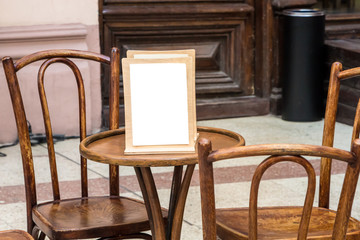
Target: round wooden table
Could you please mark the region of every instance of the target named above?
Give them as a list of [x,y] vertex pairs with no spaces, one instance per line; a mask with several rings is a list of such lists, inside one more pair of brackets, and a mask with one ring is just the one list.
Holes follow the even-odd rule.
[[[154,239],[171,239],[176,240],[180,239],[183,216],[186,199],[192,176],[197,160],[197,153],[183,154],[166,154],[124,155],[125,141],[125,128],[111,130],[92,135],[84,139],[80,144],[80,154],[87,159],[103,163],[134,167],[143,196],[149,218],[152,234]],[[169,209],[168,210],[168,221],[165,227],[163,219],[159,200],[156,187],[150,167],[159,167],[162,166],[174,166],[174,171],[171,189]],[[222,129],[209,127],[198,127],[199,138],[206,138],[212,141],[212,148],[214,151],[218,149],[245,145],[245,141],[242,136],[234,132]],[[188,165],[183,178],[183,169],[183,165]]]

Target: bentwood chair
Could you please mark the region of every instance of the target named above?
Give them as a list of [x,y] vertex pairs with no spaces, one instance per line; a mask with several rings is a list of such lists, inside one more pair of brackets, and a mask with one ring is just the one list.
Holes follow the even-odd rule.
[[[349,218],[358,179],[360,167],[360,139],[354,140],[351,152],[330,147],[299,144],[268,144],[237,147],[215,151],[211,152],[211,142],[202,138],[199,142],[199,162],[203,231],[204,240],[215,240],[217,235],[223,240],[232,239],[302,239],[360,239],[360,222],[353,218]],[[213,162],[228,159],[263,155],[268,157],[256,169],[251,184],[249,208],[227,208],[215,209],[215,204],[213,170]],[[259,185],[264,172],[270,167],[281,162],[293,162],[300,165],[306,170],[308,177],[308,184],[304,206],[268,207],[257,207]],[[308,156],[327,157],[348,163],[337,212],[323,207],[313,207],[313,203],[316,185],[315,172],[310,162],[302,156]]]
[[3,240],[33,240],[32,236],[26,232],[21,230],[7,230],[3,231],[0,231],[0,239]]
[[[340,86],[340,81],[351,77],[360,76],[360,68],[356,68],[342,71],[342,64],[334,63],[331,71],[324,125],[323,142],[322,146],[298,144],[269,144],[248,146],[212,151],[210,142],[204,139],[199,142],[199,163],[202,209],[204,240],[216,239],[216,233],[222,240],[232,239],[336,239],[360,239],[360,222],[350,216],[359,173],[360,158],[360,141],[359,137],[360,125],[360,100],[356,111],[352,139],[351,151],[346,151],[333,148],[334,132]],[[215,209],[213,169],[213,162],[233,158],[240,158],[250,156],[269,156],[259,165],[254,174],[251,186],[249,208]],[[266,169],[273,165],[285,161],[295,162],[303,166],[308,174],[308,186],[304,206],[296,207],[267,207],[257,208],[258,189],[261,178]],[[347,168],[337,210],[329,210],[331,165],[333,158],[347,163]],[[310,156],[321,157],[319,197],[319,207],[312,207],[313,203],[315,187],[315,175],[312,165],[302,156]]]
[[[86,118],[84,81],[78,67],[73,60],[82,61],[95,61],[109,66],[111,79],[109,86],[110,100],[109,98],[110,112],[109,123],[110,129],[117,129],[119,125],[119,82],[120,56],[118,48],[113,48],[110,57],[96,53],[72,50],[51,50],[39,52],[26,56],[14,62],[11,57],[4,57],[2,61],[7,80],[15,116],[22,157],[26,194],[27,218],[27,231],[36,239],[43,239],[45,235],[51,239],[67,239],[104,238],[116,237],[116,239],[136,238],[151,239],[150,235],[140,232],[150,230],[148,218],[145,205],[140,201],[119,196],[119,170],[117,166],[109,166],[109,182],[110,192],[109,196],[102,196],[94,197],[88,195],[87,160],[81,157],[81,174],[81,197],[70,199],[63,199],[60,194],[57,168],[55,156],[54,143],[51,122],[44,86],[44,75],[49,66],[55,63],[66,64],[72,71],[78,87],[73,91],[78,92],[79,106],[80,141],[86,137]],[[36,189],[34,167],[32,152],[23,100],[18,80],[17,72],[26,66],[40,60],[44,60],[38,72],[38,84],[33,88],[38,88],[43,115],[46,135],[51,177],[53,201],[38,203]],[[74,148],[79,149],[77,143]]]

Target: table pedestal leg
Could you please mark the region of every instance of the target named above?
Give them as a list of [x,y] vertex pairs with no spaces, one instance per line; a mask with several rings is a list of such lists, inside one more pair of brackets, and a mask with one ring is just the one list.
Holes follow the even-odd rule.
[[181,232],[183,217],[185,206],[187,196],[193,173],[195,166],[195,164],[191,165],[188,165],[183,179],[179,193],[177,194],[178,196],[173,218],[172,224],[171,235],[171,240],[179,240],[181,235]]
[[171,190],[168,219],[168,223],[165,232],[165,226],[162,214],[159,200],[154,180],[150,168],[146,167],[140,168],[135,168],[136,173],[143,196],[149,218],[152,234],[154,240],[179,240],[181,235],[181,230],[186,199],[195,165],[188,165],[183,180],[182,177],[183,166],[179,166],[175,167],[174,172]]
[[183,166],[175,166],[174,168],[174,172],[172,181],[170,198],[168,212],[168,222],[166,228],[166,237],[167,239],[171,239],[171,233],[173,224],[174,212],[176,208],[178,197],[180,191],[181,185],[182,180]]
[[154,180],[151,171],[150,167],[137,168],[136,166],[135,170],[143,196],[148,215],[152,234],[154,240],[165,240],[165,228],[159,200]]

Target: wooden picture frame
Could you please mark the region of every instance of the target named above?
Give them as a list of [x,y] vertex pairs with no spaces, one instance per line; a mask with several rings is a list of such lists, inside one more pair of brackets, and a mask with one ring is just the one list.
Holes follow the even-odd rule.
[[138,55],[142,51],[138,51],[133,55],[134,51],[128,51],[129,58],[122,59],[124,90],[125,112],[125,130],[126,134],[125,145],[125,154],[140,154],[191,153],[195,152],[195,144],[197,136],[196,123],[195,78],[194,63],[194,53],[193,57],[185,53],[179,53],[176,57],[164,56],[159,56],[155,53],[146,51],[144,55]]
[[[193,98],[193,103],[191,103],[195,106],[192,110],[191,108],[192,113],[190,114],[193,116],[193,120],[196,124],[197,119],[196,116],[196,87],[195,82],[196,58],[196,54],[195,49],[187,49],[183,50],[164,50],[160,51],[146,50],[128,50],[126,54],[127,54],[127,58],[144,59],[159,59],[178,58],[191,57],[192,61],[192,76],[191,74],[192,79],[190,80],[192,83],[189,90],[190,90],[193,95],[192,100]],[[196,136],[197,134],[197,129],[195,126],[194,133]]]

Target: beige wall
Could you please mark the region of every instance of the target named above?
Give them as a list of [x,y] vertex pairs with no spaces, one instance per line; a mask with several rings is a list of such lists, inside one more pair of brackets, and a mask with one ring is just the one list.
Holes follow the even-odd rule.
[[98,0],[0,0],[0,27],[13,26],[25,26],[34,25],[57,24],[81,23],[87,25],[98,25]]
[[[98,11],[98,0],[0,0],[0,57],[10,56],[16,59],[36,51],[67,48],[99,52]],[[54,133],[70,135],[77,135],[77,91],[69,91],[75,87],[71,72],[62,66],[53,66],[49,69],[47,93],[49,99],[50,109],[54,122]],[[101,123],[101,108],[100,71],[99,66],[95,64],[81,63],[80,67],[83,72],[86,89],[88,123],[88,133],[99,131]],[[31,123],[34,133],[43,133],[43,124],[41,118],[36,86],[36,67],[32,66],[19,72],[19,78],[21,89],[24,93],[24,98],[27,117]],[[0,75],[0,144],[10,143],[16,140],[17,136],[10,98],[3,70],[1,65]]]

